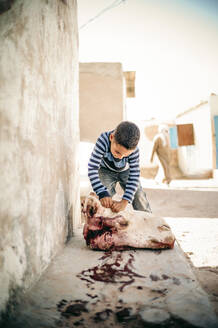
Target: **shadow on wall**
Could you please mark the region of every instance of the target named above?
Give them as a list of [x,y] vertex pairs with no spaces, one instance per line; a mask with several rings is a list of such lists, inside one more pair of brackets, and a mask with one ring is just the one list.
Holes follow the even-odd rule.
[[14,0],[1,0],[0,3],[0,14],[1,14],[9,10],[14,2]]

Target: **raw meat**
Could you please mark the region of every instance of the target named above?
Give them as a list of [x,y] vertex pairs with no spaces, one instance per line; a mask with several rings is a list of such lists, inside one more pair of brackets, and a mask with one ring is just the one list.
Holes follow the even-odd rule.
[[135,211],[129,203],[125,210],[118,213],[114,213],[110,209],[103,207],[97,197],[94,193],[91,193],[85,200],[82,211],[85,217],[85,222],[83,230],[83,234],[87,244],[92,249],[106,250],[113,249],[138,248],[147,248],[156,249],[173,248],[175,240],[175,238],[170,228],[163,218],[154,216],[155,215],[142,211]]

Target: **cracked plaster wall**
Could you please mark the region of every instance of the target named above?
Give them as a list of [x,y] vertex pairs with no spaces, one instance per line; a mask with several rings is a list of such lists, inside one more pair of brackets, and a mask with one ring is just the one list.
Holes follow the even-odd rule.
[[78,41],[77,18],[77,0],[16,0],[10,10],[0,14],[0,170],[1,174],[0,185],[0,312],[5,310],[10,295],[17,290],[29,288],[39,277],[54,256],[61,248],[72,233],[73,225],[79,220],[80,206],[78,189],[79,181],[77,154],[79,139],[78,96]]

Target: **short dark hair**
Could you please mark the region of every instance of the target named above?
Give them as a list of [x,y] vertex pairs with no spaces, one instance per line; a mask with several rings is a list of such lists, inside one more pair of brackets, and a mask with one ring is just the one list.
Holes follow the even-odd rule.
[[114,132],[114,134],[115,140],[117,144],[121,145],[127,149],[132,149],[136,148],[140,138],[140,131],[137,125],[132,122],[127,121],[123,121],[117,126]]

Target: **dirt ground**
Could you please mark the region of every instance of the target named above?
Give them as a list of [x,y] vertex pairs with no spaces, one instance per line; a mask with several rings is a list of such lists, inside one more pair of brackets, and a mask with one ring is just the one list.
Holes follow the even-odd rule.
[[153,212],[155,214],[165,217],[172,229],[180,246],[183,250],[199,282],[208,295],[218,317],[218,204],[218,189],[214,191],[190,190],[177,190],[169,188],[167,189],[145,189],[149,201]]

